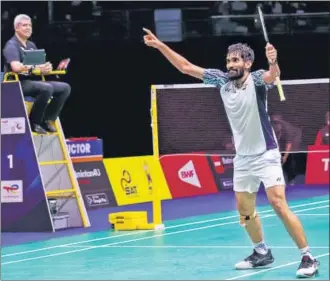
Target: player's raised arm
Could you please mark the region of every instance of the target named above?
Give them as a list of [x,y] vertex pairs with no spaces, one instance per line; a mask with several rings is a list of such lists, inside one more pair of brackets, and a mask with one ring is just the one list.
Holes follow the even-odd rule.
[[203,80],[203,77],[205,69],[195,65],[191,63],[186,59],[174,51],[165,44],[158,39],[151,31],[145,28],[142,29],[148,34],[144,36],[144,41],[146,45],[157,49],[181,72],[199,79]]
[[274,46],[268,43],[267,42],[266,49],[266,55],[269,65],[269,70],[267,71],[263,74],[263,78],[266,84],[271,84],[275,82],[276,78],[280,76],[280,71],[279,67],[277,63],[277,51],[274,47]]

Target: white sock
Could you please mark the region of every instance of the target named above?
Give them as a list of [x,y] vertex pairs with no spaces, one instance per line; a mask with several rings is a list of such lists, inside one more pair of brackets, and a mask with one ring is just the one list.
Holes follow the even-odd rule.
[[267,254],[268,250],[268,248],[266,244],[265,244],[263,240],[262,241],[258,243],[254,243],[254,249],[255,249],[257,253],[264,255]]
[[308,246],[304,247],[306,248],[299,249],[301,253],[302,256],[308,255],[311,259],[315,259],[314,258],[310,252],[310,250]]

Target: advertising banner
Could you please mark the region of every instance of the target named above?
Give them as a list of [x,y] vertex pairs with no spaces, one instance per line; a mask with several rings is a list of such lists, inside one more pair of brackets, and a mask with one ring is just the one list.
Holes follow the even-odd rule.
[[[329,184],[330,170],[330,145],[313,145],[308,147],[307,161],[306,168],[306,184]],[[317,151],[319,152],[312,152]]]
[[87,209],[95,209],[99,208],[117,206],[117,203],[108,177],[103,163],[102,161],[95,161],[93,162],[83,162],[73,163],[74,168],[80,189]]
[[32,137],[26,115],[23,98],[19,82],[12,82],[10,83],[1,83],[1,223],[2,231],[17,232],[28,232],[53,231],[53,228],[43,185],[41,178],[33,143]]
[[218,189],[219,191],[224,190],[233,190],[233,162],[234,156],[207,156],[208,161],[215,181]]
[[215,193],[219,191],[218,190],[211,171],[210,166],[207,159],[205,155],[177,155],[165,156],[167,155],[160,157],[160,161],[169,187],[173,198],[177,198]]
[[108,159],[103,160],[110,182],[114,192],[118,205],[125,205],[152,201],[154,194],[154,188],[157,188],[159,196],[162,200],[172,198],[169,190],[162,170],[159,161],[152,156],[141,156],[139,157],[131,157]]
[[75,138],[67,139],[66,141],[69,153],[73,163],[77,162],[98,161],[102,161],[103,157],[103,143],[102,139],[99,139],[95,137],[92,137],[88,138]]

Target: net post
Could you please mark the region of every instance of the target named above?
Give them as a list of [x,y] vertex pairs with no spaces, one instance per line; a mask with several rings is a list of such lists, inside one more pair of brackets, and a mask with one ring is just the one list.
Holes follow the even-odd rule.
[[[158,160],[159,162],[159,156],[158,133],[158,123],[157,108],[156,87],[155,85],[151,85],[151,121],[153,145],[153,156],[157,162]],[[160,229],[164,228],[164,226],[162,222],[162,213],[161,200],[159,194],[159,190],[157,185],[154,185],[153,188],[152,209],[153,211],[153,219],[154,229]]]

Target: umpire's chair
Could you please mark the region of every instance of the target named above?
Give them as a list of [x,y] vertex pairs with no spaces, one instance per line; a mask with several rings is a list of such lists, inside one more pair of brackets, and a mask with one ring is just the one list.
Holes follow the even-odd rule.
[[[14,82],[19,82],[19,76],[17,73],[11,72],[6,72],[8,73],[1,72],[1,82],[7,82],[11,81]],[[28,116],[30,114],[35,98],[34,98],[30,96],[24,96],[25,105],[27,112]],[[64,75],[66,74],[66,70],[56,70],[50,72],[49,75]],[[40,71],[41,70],[33,70],[33,72],[32,73],[37,76],[40,76],[42,81],[46,81],[45,75],[42,75]],[[11,76],[14,79],[10,79]]]
[[[13,204],[2,204],[2,231],[42,231],[62,229],[72,227],[89,227],[90,223],[69,153],[59,118],[55,122],[56,133],[39,134],[31,132],[28,119],[34,101],[33,97],[23,97],[18,74],[13,72],[5,73],[1,72],[1,86],[2,90],[1,99],[2,106],[1,121],[5,125],[1,137],[3,152],[11,155],[17,153],[11,157],[18,159],[24,156],[23,164],[14,166],[11,170],[2,170],[2,181],[10,182],[14,180],[22,182],[22,198],[16,198],[22,201],[20,206]],[[20,207],[30,203],[38,197],[39,202],[47,206],[48,212],[41,209],[32,215],[19,214],[21,218],[26,218],[24,223],[19,219],[10,221],[5,219],[13,212],[19,213]],[[51,75],[65,75],[67,70],[57,70],[49,73]],[[41,74],[39,70],[34,70],[33,75],[39,75],[44,82],[46,77]],[[47,222],[47,216],[50,216],[51,227],[45,228]],[[43,226],[38,220],[46,221]],[[33,185],[34,189],[29,188]],[[35,180],[30,182],[31,178]]]

